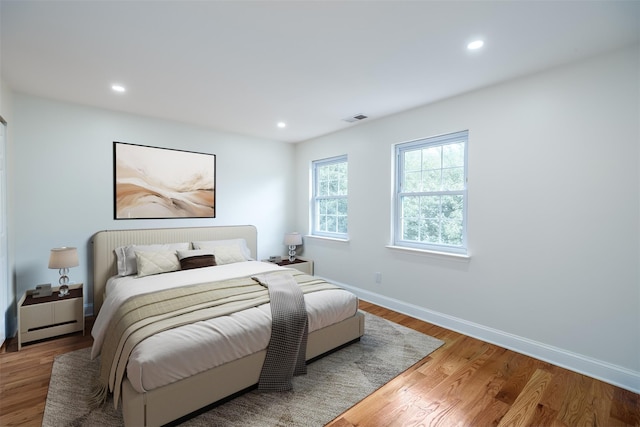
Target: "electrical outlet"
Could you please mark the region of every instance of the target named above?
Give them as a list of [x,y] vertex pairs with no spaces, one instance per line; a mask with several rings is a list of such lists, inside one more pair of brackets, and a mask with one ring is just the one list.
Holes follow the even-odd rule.
[[382,280],[382,276],[381,272],[376,272],[375,271],[374,276],[375,283],[380,284],[381,284]]

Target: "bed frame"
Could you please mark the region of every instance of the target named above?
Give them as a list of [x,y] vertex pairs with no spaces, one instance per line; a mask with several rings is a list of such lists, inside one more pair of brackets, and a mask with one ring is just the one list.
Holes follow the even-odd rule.
[[[122,407],[125,426],[161,426],[244,390],[257,384],[266,352],[261,351],[190,377],[145,393],[139,393],[133,389],[128,379],[124,380],[122,387]],[[236,226],[119,230],[97,232],[93,237],[93,251],[94,273],[93,278],[94,294],[94,314],[98,314],[104,299],[104,292],[107,279],[116,274],[116,262],[114,249],[120,246],[132,244],[153,244],[241,238],[245,239],[253,257],[257,258],[257,229],[250,225]],[[351,318],[309,334],[306,355],[307,361],[343,345],[358,339],[364,334],[364,315],[359,312]]]

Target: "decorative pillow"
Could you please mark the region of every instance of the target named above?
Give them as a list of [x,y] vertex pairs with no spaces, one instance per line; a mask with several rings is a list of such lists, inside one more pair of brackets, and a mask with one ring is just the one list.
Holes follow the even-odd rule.
[[215,257],[212,250],[205,250],[201,249],[197,250],[188,250],[184,251],[180,250],[176,252],[179,259],[181,268],[183,270],[213,266],[217,265],[216,264]]
[[251,260],[251,252],[247,245],[246,240],[241,238],[239,239],[213,240],[207,241],[197,241],[192,243],[194,249],[209,249],[214,248],[217,246],[230,246],[237,245],[240,249],[245,259],[243,260]]
[[137,269],[137,277],[141,277],[180,270],[180,262],[175,251],[136,251]]
[[117,267],[118,275],[123,276],[133,275],[137,273],[137,268],[136,251],[166,251],[170,250],[174,251],[179,250],[188,250],[190,245],[188,241],[184,243],[158,244],[148,245],[132,245],[122,246],[115,249],[115,253],[117,258]]
[[214,252],[216,265],[221,265],[239,262],[247,261],[239,245],[233,245],[231,246],[216,246],[210,249]]
[[192,250],[177,250],[177,255],[180,260],[189,257],[204,255],[214,255],[214,253],[212,249],[194,249]]
[[195,256],[187,257],[180,259],[180,266],[181,270],[186,270],[190,269],[208,267],[216,265],[215,255],[197,255]]

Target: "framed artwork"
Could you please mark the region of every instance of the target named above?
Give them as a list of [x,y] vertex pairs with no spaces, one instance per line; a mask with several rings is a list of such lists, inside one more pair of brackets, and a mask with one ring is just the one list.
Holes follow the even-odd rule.
[[188,218],[215,218],[215,189],[216,155],[117,142],[113,142],[114,166],[114,219]]

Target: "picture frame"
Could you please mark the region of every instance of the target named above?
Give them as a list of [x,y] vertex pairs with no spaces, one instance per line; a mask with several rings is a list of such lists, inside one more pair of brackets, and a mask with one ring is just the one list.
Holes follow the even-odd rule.
[[114,219],[195,218],[216,218],[216,154],[211,154],[113,141]]

